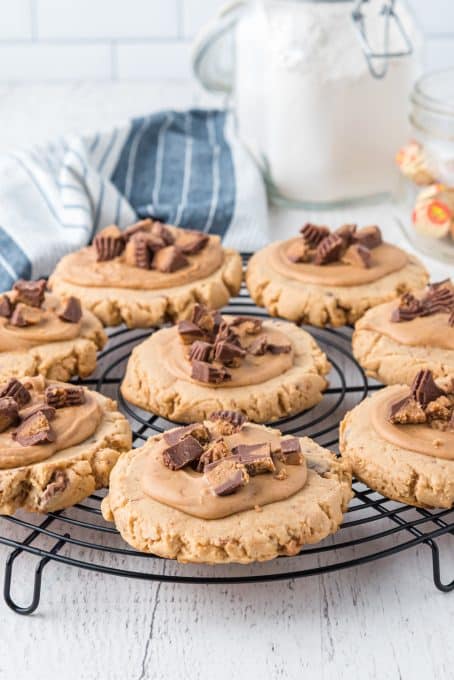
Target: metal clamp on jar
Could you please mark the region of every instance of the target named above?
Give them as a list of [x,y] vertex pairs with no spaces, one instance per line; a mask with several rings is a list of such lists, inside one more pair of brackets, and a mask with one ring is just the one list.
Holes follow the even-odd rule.
[[419,55],[422,39],[404,0],[252,0],[237,2],[224,9],[216,21],[202,32],[196,43],[193,64],[197,77],[208,90],[231,94],[239,134],[259,164],[267,184],[270,196],[275,202],[294,207],[332,207],[367,201],[392,191],[396,178],[393,161],[395,152],[407,135],[407,104],[412,85],[419,70]]

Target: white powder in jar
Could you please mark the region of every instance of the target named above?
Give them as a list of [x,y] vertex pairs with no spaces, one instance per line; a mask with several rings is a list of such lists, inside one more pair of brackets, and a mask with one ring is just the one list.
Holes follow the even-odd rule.
[[[330,202],[372,195],[391,190],[395,175],[393,159],[397,150],[408,135],[407,111],[409,94],[419,66],[415,55],[392,59],[386,77],[378,80],[372,76],[357,38],[351,14],[353,2],[321,3],[276,0],[256,4],[255,10],[247,13],[236,28],[236,105],[240,135],[259,159],[265,159],[274,182],[280,194],[292,200]],[[383,50],[383,18],[379,13],[384,0],[371,0],[363,9],[366,15],[368,36],[374,48]],[[419,37],[404,6],[398,3],[396,9],[412,40],[418,43]],[[393,29],[390,36],[391,49],[402,48],[402,40]]]

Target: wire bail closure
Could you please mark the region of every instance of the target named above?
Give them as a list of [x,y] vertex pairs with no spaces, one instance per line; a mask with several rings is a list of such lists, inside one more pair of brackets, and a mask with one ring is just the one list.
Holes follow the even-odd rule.
[[[367,31],[364,14],[361,7],[370,0],[357,0],[355,7],[352,12],[352,18],[355,25],[355,29],[369,68],[371,75],[377,79],[382,79],[387,74],[390,59],[407,56],[413,53],[413,45],[398,15],[395,11],[395,4],[396,0],[390,0],[384,3],[379,13],[384,17],[384,33],[383,52],[375,52],[372,48],[367,35]],[[396,51],[390,51],[389,45],[390,29],[393,20],[405,45],[404,49]],[[378,68],[374,62],[378,60],[382,62]]]

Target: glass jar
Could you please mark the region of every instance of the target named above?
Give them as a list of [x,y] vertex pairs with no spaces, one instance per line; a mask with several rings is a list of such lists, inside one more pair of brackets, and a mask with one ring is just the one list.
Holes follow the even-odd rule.
[[412,142],[400,150],[396,159],[401,171],[401,178],[396,196],[396,213],[398,221],[408,237],[420,251],[450,262],[454,262],[454,68],[427,73],[416,82],[411,97],[410,121],[412,128]]
[[231,94],[236,117],[238,133],[259,164],[273,201],[291,207],[333,207],[375,198],[395,188],[396,174],[393,161],[395,151],[408,131],[408,97],[419,70],[419,58],[422,39],[404,0],[240,0],[227,8],[215,22],[204,30],[196,42],[193,62],[196,75],[208,90]]

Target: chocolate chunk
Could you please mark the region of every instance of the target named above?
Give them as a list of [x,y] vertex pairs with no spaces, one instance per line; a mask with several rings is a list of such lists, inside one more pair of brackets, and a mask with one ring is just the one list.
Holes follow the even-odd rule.
[[199,442],[192,435],[188,435],[172,446],[165,449],[162,454],[164,466],[165,465],[172,470],[178,470],[195,461],[198,460],[203,452],[203,448]]
[[205,362],[210,362],[212,358],[214,345],[210,343],[202,341],[195,341],[190,348],[189,356],[189,360],[195,360]]
[[145,233],[149,232],[153,224],[153,220],[147,218],[134,223],[126,228],[122,233],[125,242],[127,242],[135,235],[139,233]]
[[121,255],[125,247],[125,239],[119,228],[115,225],[110,225],[98,233],[95,237],[93,241],[97,256],[97,261],[109,261]]
[[52,430],[49,421],[42,412],[38,412],[25,420],[12,435],[14,440],[23,446],[31,446],[39,444],[44,444],[55,441],[55,434]]
[[246,355],[246,350],[236,344],[224,341],[216,342],[214,353],[214,359],[227,366],[234,365],[242,358]]
[[344,240],[334,233],[322,240],[318,246],[315,253],[314,262],[317,265],[322,265],[331,263],[337,261],[340,257],[344,248]]
[[13,289],[16,293],[15,303],[23,303],[32,307],[40,308],[45,298],[46,281],[42,279],[35,281],[27,281],[21,279],[14,284]]
[[403,295],[400,300],[397,308],[392,311],[391,318],[391,322],[401,322],[413,320],[421,314],[422,306],[420,302],[413,294],[408,292]]
[[230,325],[233,327],[240,327],[239,330],[244,332],[249,335],[256,335],[262,331],[263,325],[263,321],[259,318],[244,316],[238,316],[233,319]]
[[329,236],[330,232],[329,228],[325,226],[318,226],[310,223],[306,223],[300,230],[300,232],[308,245],[312,248],[316,248],[321,242],[325,238]]
[[357,229],[357,224],[345,224],[340,227],[333,232],[344,240],[345,245],[347,246],[351,245],[354,241],[355,234]]
[[254,356],[261,356],[265,354],[267,350],[268,344],[266,337],[261,337],[256,339],[248,346],[247,351]]
[[192,364],[191,377],[195,380],[205,383],[218,384],[231,379],[231,375],[223,368],[217,368],[206,362],[198,361],[193,361]]
[[1,296],[0,297],[0,317],[9,318],[11,315],[13,311],[13,305],[10,299],[7,295],[3,295]]
[[210,237],[204,233],[196,231],[187,230],[177,238],[176,244],[185,255],[192,255],[196,254],[206,247]]
[[23,421],[41,411],[49,421],[55,417],[56,413],[56,409],[43,402],[20,410],[19,415],[21,420]]
[[220,411],[215,411],[210,414],[209,419],[211,421],[221,421],[227,423],[232,426],[231,431],[227,434],[232,434],[241,430],[242,427],[246,421],[246,417],[243,413],[239,411],[229,410],[218,410]]
[[208,466],[205,473],[205,477],[214,494],[218,496],[225,496],[230,495],[240,490],[249,480],[249,476],[245,467],[237,461],[230,458],[214,464],[214,467]]
[[42,315],[42,311],[38,308],[27,305],[23,303],[18,303],[15,307],[9,322],[12,326],[23,327],[39,324],[43,317]]
[[215,313],[206,306],[201,304],[197,303],[192,310],[191,321],[204,331],[208,333],[214,332],[215,322]]
[[146,232],[141,231],[131,236],[126,246],[125,255],[125,261],[129,265],[144,269],[150,269],[151,267],[152,255],[154,251],[150,246],[150,237]]
[[177,326],[177,330],[184,344],[192,344],[196,340],[200,339],[204,337],[204,333],[199,326],[190,321],[180,321]]
[[174,244],[175,239],[170,229],[161,222],[154,220],[151,227],[150,232],[152,235],[162,240],[166,246]]
[[427,418],[422,405],[411,396],[400,400],[391,405],[389,415],[390,422],[397,424],[418,424],[426,422]]
[[292,349],[290,344],[286,345],[279,345],[271,343],[267,343],[266,347],[266,351],[274,355],[277,355],[289,353]]
[[431,371],[427,369],[423,369],[417,373],[411,387],[411,395],[420,403],[423,408],[430,402],[445,394],[443,390],[438,387],[434,381],[433,376]]
[[189,263],[187,259],[181,251],[176,246],[166,246],[155,253],[151,263],[152,268],[164,273],[171,273],[186,267]]
[[67,300],[65,305],[62,311],[59,315],[59,317],[62,321],[70,323],[77,323],[81,320],[82,316],[82,311],[81,304],[79,299],[71,295]]
[[186,437],[190,435],[194,437],[198,441],[203,444],[210,440],[210,433],[204,425],[200,423],[196,423],[170,430],[164,433],[163,437],[166,443],[170,445],[173,445],[179,442]]
[[3,432],[13,425],[16,425],[19,420],[18,405],[16,401],[11,397],[4,397],[0,399],[0,432]]
[[219,439],[214,442],[204,451],[200,457],[196,468],[198,472],[203,472],[206,467],[216,462],[231,456],[231,451],[225,443],[223,439]]
[[233,448],[232,452],[239,462],[246,466],[248,473],[252,475],[275,471],[275,466],[271,454],[271,447],[269,443],[247,445],[241,444]]
[[342,258],[342,261],[347,264],[357,267],[364,268],[369,268],[372,262],[372,258],[371,251],[367,248],[359,244],[353,244],[348,247]]
[[357,230],[354,236],[354,241],[359,244],[369,249],[372,249],[381,245],[383,241],[381,231],[378,226],[369,226],[361,229]]
[[46,488],[44,492],[39,500],[39,504],[41,507],[45,506],[48,502],[58,494],[60,494],[67,488],[68,484],[68,479],[66,473],[60,470],[53,473]]
[[83,387],[76,386],[72,387],[68,387],[59,385],[49,385],[45,391],[45,396],[47,404],[57,409],[67,407],[81,405],[85,403],[85,393]]
[[295,437],[281,439],[281,449],[283,462],[290,465],[301,465],[304,461],[304,456],[301,451],[301,448],[299,439]]
[[286,255],[289,260],[294,263],[308,262],[310,259],[310,247],[308,243],[303,239],[299,239],[292,242],[286,251]]
[[19,408],[21,408],[27,404],[31,399],[30,393],[24,385],[20,381],[15,378],[11,378],[4,388],[0,390],[0,398],[6,397],[10,397],[14,399],[18,405]]

